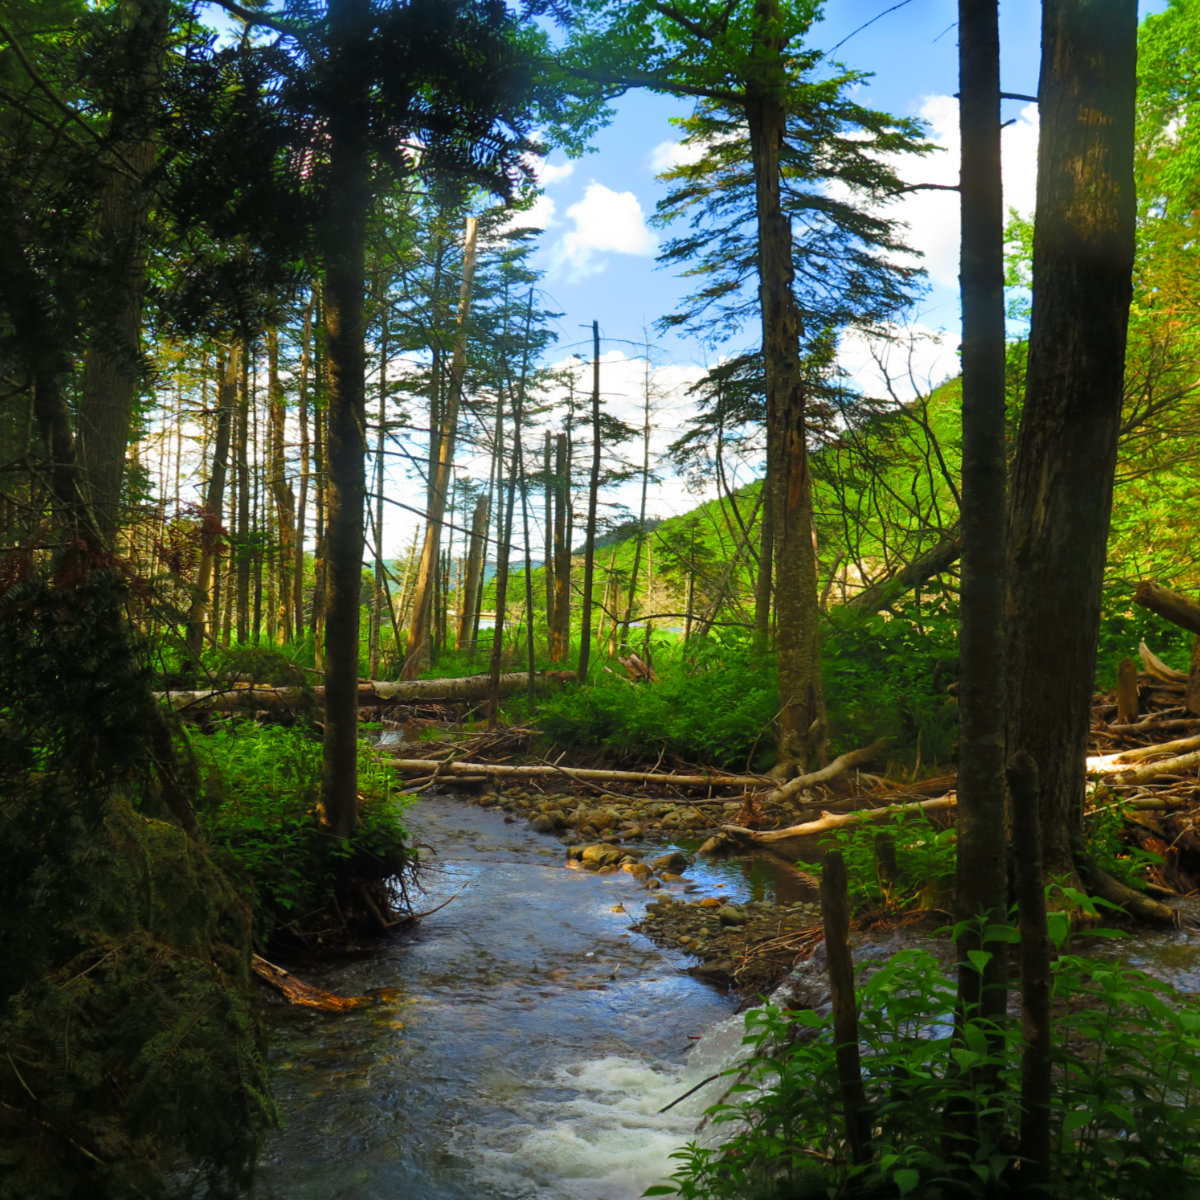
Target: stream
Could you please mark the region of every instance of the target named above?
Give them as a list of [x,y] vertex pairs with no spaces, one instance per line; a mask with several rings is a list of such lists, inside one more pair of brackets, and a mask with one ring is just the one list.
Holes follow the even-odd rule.
[[[269,1013],[275,1090],[287,1126],[265,1140],[254,1200],[632,1200],[671,1173],[670,1153],[695,1137],[698,1116],[716,1099],[720,1084],[711,1084],[664,1114],[660,1110],[734,1059],[744,1026],[731,998],[686,974],[689,957],[657,946],[631,929],[651,896],[627,873],[600,875],[567,867],[563,847],[495,809],[478,808],[456,797],[436,796],[421,800],[405,820],[416,840],[436,849],[415,906],[426,912],[450,901],[409,933],[355,954],[298,968],[307,981],[341,994],[375,993],[379,1006],[338,1015],[280,1006]],[[1193,926],[1168,934],[1144,932],[1118,943],[1078,949],[1121,957],[1194,999],[1200,991],[1200,935]],[[744,900],[786,896],[787,876],[778,877],[760,863],[699,859],[676,888]]]
[[[567,868],[563,845],[457,798],[422,799],[405,819],[415,839],[437,849],[416,906],[425,912],[451,900],[410,933],[358,955],[299,970],[309,982],[346,995],[376,991],[381,1005],[337,1016],[281,1006],[270,1014],[275,1088],[287,1125],[263,1146],[256,1200],[631,1200],[670,1172],[669,1154],[694,1136],[696,1117],[713,1098],[700,1094],[663,1115],[657,1111],[719,1067],[741,1040],[733,1000],[684,973],[688,959],[630,931],[650,895],[628,874],[599,875]],[[711,879],[690,870],[689,881],[743,900],[754,890],[735,868]],[[689,1051],[701,1034],[722,1023],[722,1037],[706,1038],[700,1063]]]

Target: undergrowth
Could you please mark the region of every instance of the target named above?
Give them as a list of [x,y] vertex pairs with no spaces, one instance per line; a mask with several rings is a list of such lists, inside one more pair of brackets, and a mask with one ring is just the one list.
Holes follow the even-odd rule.
[[252,894],[256,933],[263,943],[282,930],[299,937],[324,931],[336,907],[337,888],[350,858],[359,872],[378,879],[399,875],[404,871],[403,847],[407,837],[401,813],[410,801],[398,791],[394,775],[379,764],[365,743],[359,744],[359,826],[348,843],[321,834],[315,814],[322,779],[322,743],[306,729],[232,720],[209,733],[191,732],[188,739],[201,771],[200,821],[212,846],[226,868]]
[[[844,1142],[839,1085],[831,1016],[767,1005],[746,1015],[747,1060],[727,1073],[731,1081],[724,1100],[708,1110],[713,1129],[726,1135],[722,1145],[691,1144],[674,1155],[679,1164],[671,1183],[648,1189],[646,1196],[676,1195],[691,1200],[774,1200],[920,1197],[925,1200],[1031,1195],[1021,1192],[1019,1162],[1009,1133],[1019,1122],[1021,1031],[1010,1021],[995,1040],[980,1023],[968,1024],[964,1044],[953,1041],[954,988],[937,959],[924,949],[896,953],[859,988],[859,1033],[871,1136],[869,1161],[855,1166]],[[1050,924],[1058,954],[1054,967],[1055,1050],[1050,1187],[1041,1200],[1149,1200],[1200,1195],[1200,1147],[1194,1137],[1195,1106],[1200,1097],[1200,1013],[1171,989],[1128,966],[1063,952],[1068,923],[1065,917]],[[969,1069],[994,1068],[1003,1086],[978,1150],[969,1152],[947,1130],[942,1114],[971,1106]]]

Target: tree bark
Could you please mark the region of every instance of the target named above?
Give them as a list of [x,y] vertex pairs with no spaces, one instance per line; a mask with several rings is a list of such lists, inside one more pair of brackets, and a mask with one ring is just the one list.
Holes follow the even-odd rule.
[[457,649],[475,651],[474,633],[489,521],[487,496],[480,496],[476,501],[472,520],[466,577],[462,591],[461,609],[456,644]]
[[1134,597],[1135,602],[1173,623],[1195,634],[1200,635],[1200,605],[1184,594],[1148,581],[1144,581],[1138,584]]
[[1136,0],[1044,0],[1036,225],[1033,258],[1033,306],[1025,402],[1013,468],[1010,524],[1008,753],[1029,752],[1040,784],[1043,865],[1049,874],[1073,873],[1082,842],[1084,772],[1104,567],[1122,397],[1123,368],[1134,246],[1135,197],[1133,175],[1136,21]]
[[755,183],[762,335],[767,407],[767,484],[771,489],[774,546],[776,639],[779,681],[778,770],[787,776],[826,756],[827,726],[820,662],[816,559],[813,541],[812,483],[806,444],[806,388],[799,356],[802,328],[794,296],[791,229],[782,208],[780,156],[786,127],[783,45],[774,30],[780,26],[779,0],[755,0],[762,54],[759,77],[748,85],[745,105]]
[[364,309],[366,221],[371,199],[368,145],[371,94],[358,61],[370,36],[371,0],[330,0],[328,11],[330,46],[328,128],[330,151],[329,177],[320,236],[326,286],[324,312],[328,357],[327,428],[328,432],[327,549],[325,637],[326,714],[322,790],[319,808],[322,827],[335,838],[349,838],[357,824],[357,695],[365,478],[365,394]]
[[[1007,1003],[1007,947],[985,937],[986,928],[1007,924],[1005,729],[1005,372],[1006,366],[1000,140],[1000,47],[996,1],[959,0],[959,58],[962,351],[962,481],[961,504],[962,593],[960,635],[960,716],[955,907],[957,964],[956,1039],[965,1048],[967,1026],[981,1021],[996,1052]],[[947,1123],[964,1137],[964,1147],[979,1152],[981,1132],[997,1126],[993,1097],[999,1085],[998,1069],[991,1064],[967,1070],[972,1095],[950,1105]],[[969,957],[979,950],[990,955],[981,969]]]
[[554,563],[554,576],[555,594],[553,623],[551,631],[551,659],[555,662],[563,662],[569,652],[570,628],[570,583],[571,579],[570,514],[570,460],[567,434],[558,434],[556,441],[555,482]]
[[[953,533],[890,576],[868,586],[848,600],[847,607],[874,613],[886,608],[901,597],[952,566],[962,554],[962,539],[956,529]],[[966,346],[964,342],[964,376],[966,369]]]

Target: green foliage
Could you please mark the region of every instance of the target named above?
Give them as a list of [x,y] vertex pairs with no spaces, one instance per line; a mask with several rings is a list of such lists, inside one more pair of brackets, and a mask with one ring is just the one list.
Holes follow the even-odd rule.
[[[956,859],[956,832],[954,827],[939,828],[922,813],[897,813],[884,823],[865,823],[835,831],[834,839],[845,860],[851,906],[858,912],[890,907],[902,909],[917,904],[937,904],[953,893]],[[895,881],[886,880],[880,872],[876,843],[881,835],[890,837],[895,847],[898,877]]]
[[774,664],[761,658],[746,641],[716,634],[671,647],[661,644],[653,663],[659,680],[653,684],[633,683],[617,675],[600,675],[589,687],[571,689],[538,701],[538,724],[557,746],[579,749],[601,749],[624,758],[653,760],[663,752],[675,758],[737,770],[767,763],[773,746],[772,722],[777,706]]
[[302,729],[233,721],[209,734],[192,734],[189,741],[201,769],[203,805],[199,817],[211,844],[235,878],[241,879],[252,896],[256,931],[264,941],[283,927],[298,933],[325,927],[335,907],[336,890],[347,858],[359,860],[372,876],[395,874],[402,868],[402,847],[407,836],[400,818],[406,800],[397,793],[393,777],[362,744],[359,757],[360,814],[358,828],[349,843],[327,837],[318,828],[316,809],[322,778],[322,746],[320,740]]
[[889,619],[882,615],[843,608],[829,615],[831,630],[823,642],[823,669],[826,695],[832,728],[849,744],[860,745],[874,738],[891,737],[895,751],[928,765],[950,759],[957,734],[957,704],[946,688],[957,677],[957,612],[942,606],[918,613],[911,599],[900,616]]
[[1158,854],[1129,843],[1124,835],[1126,805],[1119,801],[1106,801],[1104,792],[1098,790],[1093,799],[1095,806],[1083,815],[1088,854],[1097,867],[1134,889],[1142,889],[1148,871],[1163,864],[1163,858]]
[[[680,1164],[670,1184],[650,1189],[646,1195],[678,1195],[692,1200],[880,1197],[965,1198],[1019,1195],[1019,1172],[1011,1144],[999,1140],[1000,1131],[1017,1126],[1021,1040],[1018,1027],[1007,1024],[997,1040],[978,1022],[968,1023],[961,1043],[953,1038],[954,990],[937,959],[924,950],[903,950],[877,969],[860,988],[860,1041],[872,1136],[872,1161],[853,1166],[845,1146],[831,1017],[767,1006],[747,1014],[748,1060],[728,1073],[733,1082],[724,1100],[708,1110],[714,1125],[729,1130],[729,1140],[715,1148],[694,1143],[674,1155]],[[1067,954],[1056,959],[1054,983],[1055,1029],[1051,1196],[1056,1200],[1088,1200],[1105,1195],[1135,1200],[1194,1195],[1200,1157],[1191,1128],[1200,1077],[1200,1014],[1170,989],[1125,966]],[[959,1100],[972,1101],[970,1070],[991,1065],[1005,1086],[992,1124],[983,1129],[979,1153],[960,1152],[942,1117]]]

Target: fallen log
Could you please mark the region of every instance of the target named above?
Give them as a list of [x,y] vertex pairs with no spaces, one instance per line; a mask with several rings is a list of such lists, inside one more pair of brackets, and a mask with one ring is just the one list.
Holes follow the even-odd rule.
[[764,849],[790,861],[800,859],[811,862],[819,862],[824,851],[823,839],[833,831],[858,824],[884,820],[891,816],[907,813],[946,811],[957,804],[957,795],[951,794],[910,804],[890,805],[879,809],[861,810],[845,814],[824,813],[817,820],[773,831],[757,832],[733,825],[722,825],[722,833],[735,842],[748,847]]
[[[239,711],[285,711],[301,707],[306,702],[324,703],[324,686],[309,687],[246,687],[201,691],[175,691],[156,693],[157,697],[177,712],[190,714]],[[361,681],[358,686],[358,703],[361,708],[391,703],[423,703],[485,700],[489,693],[489,676],[478,675],[457,678],[404,681]],[[575,672],[542,672],[534,677],[536,691],[546,691],[574,681]],[[499,676],[499,694],[503,697],[528,689],[529,673],[510,673]]]
[[377,998],[370,996],[343,997],[315,987],[306,983],[280,967],[255,954],[252,959],[252,971],[261,981],[285,997],[289,1004],[333,1012],[349,1011],[378,1004]]
[[1157,584],[1147,581],[1138,584],[1134,597],[1134,602],[1152,611],[1173,623],[1196,634],[1200,634],[1200,605],[1187,596]]
[[1184,752],[1200,748],[1200,735],[1133,748],[1128,748],[1104,755],[1090,756],[1086,759],[1085,766],[1087,773],[1105,775],[1118,774],[1128,770],[1130,765],[1160,756],[1174,757]]
[[581,781],[640,784],[659,784],[680,787],[762,788],[772,782],[764,776],[708,774],[679,774],[565,767],[555,764],[514,765],[446,760],[383,758],[380,763],[407,775],[429,775],[435,773],[442,777],[485,776],[497,779],[533,779],[562,776]]
[[849,751],[840,756],[823,768],[805,775],[794,777],[786,782],[766,798],[766,802],[781,802],[789,799],[800,791],[829,782],[846,772],[851,768],[874,758],[887,743],[887,739],[880,739],[868,746]]
[[1165,775],[1172,775],[1191,771],[1200,765],[1200,750],[1165,759],[1121,773],[1117,780],[1122,783],[1143,783]]

